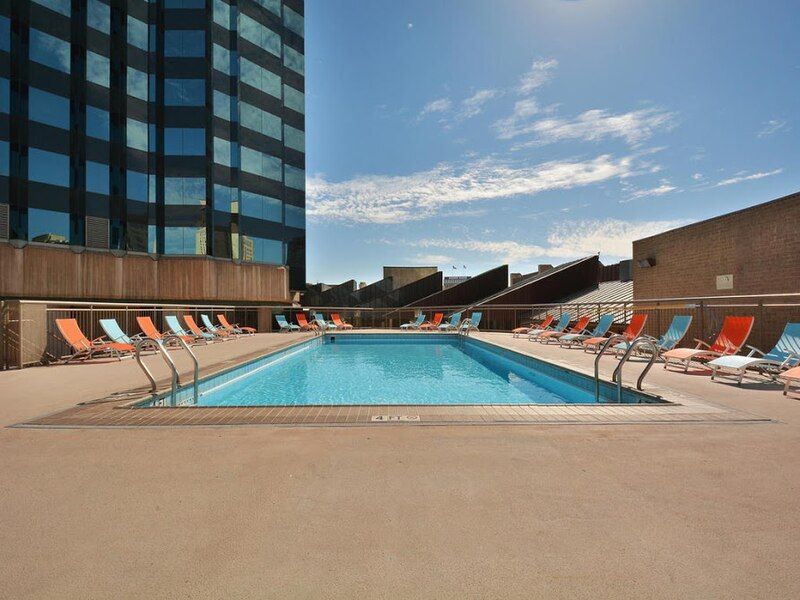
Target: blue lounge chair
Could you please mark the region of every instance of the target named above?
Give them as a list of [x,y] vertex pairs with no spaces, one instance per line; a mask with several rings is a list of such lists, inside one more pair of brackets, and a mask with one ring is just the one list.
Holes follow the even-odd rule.
[[283,314],[275,315],[275,319],[280,328],[279,332],[285,332],[300,331],[300,326],[292,324],[288,322]]
[[473,331],[479,331],[479,326],[482,316],[482,312],[472,312],[471,316],[463,321],[460,327],[461,330]]
[[[650,336],[641,336],[650,338],[656,345],[660,354],[673,349],[680,343],[687,333],[692,322],[692,315],[676,315],[664,335],[657,339]],[[629,344],[628,342],[622,342],[615,345],[612,349],[618,354],[627,351]],[[647,346],[637,346],[636,353],[647,353]]]
[[227,331],[220,327],[215,326],[210,319],[208,315],[204,314],[200,315],[205,330],[220,339],[225,340],[231,340],[236,339],[235,335],[232,335],[232,332]]
[[426,318],[424,313],[420,313],[414,321],[400,325],[400,329],[419,329],[421,325],[425,322],[425,318]]
[[439,325],[439,331],[457,330],[459,326],[461,319],[462,312],[457,312],[452,314],[449,322]]
[[787,323],[781,336],[772,350],[766,353],[753,346],[747,346],[751,352],[746,356],[732,355],[719,357],[709,362],[708,366],[712,368],[712,381],[718,375],[735,377],[740,385],[747,368],[756,369],[763,374],[774,378],[784,370],[800,364],[800,323]]
[[112,319],[100,319],[99,322],[101,327],[109,339],[109,340],[113,342],[133,345],[144,336],[137,334],[132,338],[125,334],[115,319],[111,318]]
[[179,323],[178,318],[174,315],[165,315],[164,319],[168,327],[173,334],[186,338],[197,340],[209,341],[215,339],[212,334],[205,332],[201,332],[201,335],[195,335],[194,333],[184,330]]
[[565,330],[571,320],[571,313],[563,313],[555,326],[551,328],[546,330],[538,329],[534,329],[528,332],[528,339],[531,341],[536,338],[545,331],[562,332]]
[[314,320],[323,332],[328,329],[332,329],[334,330],[338,328],[332,323],[326,322],[323,317],[321,313],[316,313],[314,316]]
[[613,323],[614,319],[614,314],[607,313],[600,316],[597,324],[594,330],[590,333],[578,334],[580,333],[572,333],[561,336],[559,340],[562,347],[568,348],[575,344],[581,344],[584,340],[596,337],[605,337]]

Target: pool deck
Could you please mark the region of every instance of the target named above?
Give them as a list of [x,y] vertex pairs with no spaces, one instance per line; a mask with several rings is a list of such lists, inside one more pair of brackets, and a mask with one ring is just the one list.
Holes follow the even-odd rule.
[[[684,419],[626,422],[608,418],[505,422],[496,420],[438,426],[432,421],[383,421],[355,426],[261,425],[128,427],[42,426],[42,415],[70,414],[81,401],[107,399],[112,407],[132,399],[126,391],[145,382],[133,361],[0,371],[0,533],[0,596],[18,598],[139,598],[143,597],[242,598],[536,598],[800,598],[800,460],[800,396],[783,396],[778,386],[747,381],[743,387],[714,383],[704,374],[667,373],[658,365],[647,378],[644,388],[723,412],[696,413]],[[207,373],[298,341],[301,335],[266,334],[196,350]],[[590,370],[593,356],[512,339],[509,334],[485,333],[480,337],[582,370]],[[629,364],[624,381],[633,381],[641,365]],[[190,363],[175,353],[183,374],[189,374]],[[617,361],[603,358],[606,377]],[[168,372],[159,365],[158,378],[165,381]],[[652,409],[658,406],[598,408]]]

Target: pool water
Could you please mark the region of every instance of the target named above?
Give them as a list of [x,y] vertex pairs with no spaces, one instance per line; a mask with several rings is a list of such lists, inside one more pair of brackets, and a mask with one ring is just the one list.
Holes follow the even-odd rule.
[[[202,383],[198,406],[386,405],[553,404],[594,403],[593,379],[471,338],[465,340],[453,335],[378,335],[340,334],[312,340]],[[641,402],[640,394],[627,390],[623,402]],[[180,393],[178,405],[194,404],[186,389]],[[164,407],[165,401],[154,403]]]

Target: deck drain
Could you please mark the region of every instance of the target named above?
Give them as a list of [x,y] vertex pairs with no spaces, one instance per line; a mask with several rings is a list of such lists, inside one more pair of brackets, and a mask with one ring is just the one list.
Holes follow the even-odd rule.
[[375,415],[371,417],[371,422],[393,422],[400,421],[404,422],[415,421],[420,421],[420,415]]

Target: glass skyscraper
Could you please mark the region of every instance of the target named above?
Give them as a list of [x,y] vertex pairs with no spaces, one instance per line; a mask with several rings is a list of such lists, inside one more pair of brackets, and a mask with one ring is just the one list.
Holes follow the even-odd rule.
[[1,0],[0,5],[0,239],[36,244],[57,244],[126,253],[184,256],[204,255],[218,259],[290,266],[290,288],[302,289],[305,279],[304,0]]

